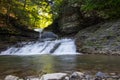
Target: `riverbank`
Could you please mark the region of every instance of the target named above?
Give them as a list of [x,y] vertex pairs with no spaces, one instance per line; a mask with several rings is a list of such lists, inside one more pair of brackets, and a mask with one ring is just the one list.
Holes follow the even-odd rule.
[[100,71],[95,74],[93,74],[89,71],[85,72],[71,71],[67,71],[65,72],[51,73],[46,74],[42,73],[36,76],[27,76],[23,78],[17,77],[19,76],[9,75],[4,78],[4,80],[120,80],[120,74],[118,73],[106,73],[100,72]]

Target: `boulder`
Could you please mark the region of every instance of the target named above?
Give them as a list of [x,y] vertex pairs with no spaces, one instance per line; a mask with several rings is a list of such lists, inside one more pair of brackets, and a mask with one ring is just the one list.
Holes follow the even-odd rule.
[[41,77],[40,80],[60,80],[68,74],[66,73],[52,73],[50,74],[46,74]]
[[82,79],[84,77],[84,73],[80,72],[75,71],[77,72],[73,72],[70,77],[72,79]]
[[28,76],[24,79],[27,80],[40,80],[40,77],[34,76]]
[[99,71],[99,72],[96,73],[96,77],[105,78],[107,77],[105,73]]
[[13,76],[14,75],[9,75],[7,76],[6,76],[4,80],[19,80],[19,77]]
[[46,38],[55,39],[59,37],[54,33],[52,32],[46,32],[46,31],[42,33],[41,34],[41,39],[48,39]]

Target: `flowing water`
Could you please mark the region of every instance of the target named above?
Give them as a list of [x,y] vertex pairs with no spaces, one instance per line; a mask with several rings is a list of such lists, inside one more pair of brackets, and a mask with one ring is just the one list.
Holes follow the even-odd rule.
[[120,56],[110,56],[86,55],[79,55],[81,54],[76,52],[76,47],[73,39],[61,39],[59,40],[45,41],[41,41],[25,42],[19,43],[14,46],[8,48],[7,50],[0,53],[0,78],[4,78],[7,75],[17,75],[15,76],[23,77],[33,75],[38,75],[44,73],[58,72],[71,71],[84,71],[86,70],[94,72],[100,71],[109,72],[119,72],[120,74]]
[[18,44],[14,46],[9,48],[5,51],[1,52],[0,56],[1,55],[23,55],[21,56],[26,55],[40,55],[44,54],[59,55],[74,54],[78,54],[76,51],[76,47],[73,39],[61,39],[59,40],[50,41],[46,41],[40,42],[42,41],[28,42],[18,43]]

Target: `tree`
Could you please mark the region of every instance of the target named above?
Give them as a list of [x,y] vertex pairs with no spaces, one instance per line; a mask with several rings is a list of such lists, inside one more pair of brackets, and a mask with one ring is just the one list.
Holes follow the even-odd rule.
[[120,6],[119,8],[120,4],[120,0],[69,0],[67,1],[71,4],[75,4],[75,3],[79,5],[80,7],[80,8],[84,14],[89,14],[90,15],[95,14],[93,15],[97,14],[96,15],[105,19],[109,19],[120,18],[120,14],[117,13],[120,13]]
[[60,9],[57,7],[61,4],[59,3],[63,0],[16,0],[18,1],[14,0],[1,0],[0,3],[1,1],[0,8],[1,6],[0,13],[5,14],[6,14],[13,17],[17,19],[23,24],[30,26],[30,28],[44,28],[51,24],[53,20],[58,14],[54,14],[57,13],[58,10],[56,9]]

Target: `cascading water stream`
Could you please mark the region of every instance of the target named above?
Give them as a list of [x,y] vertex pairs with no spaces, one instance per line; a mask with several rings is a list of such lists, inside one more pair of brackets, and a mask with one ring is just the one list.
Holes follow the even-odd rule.
[[34,29],[34,31],[39,32],[39,39],[41,39],[41,36],[43,29]]
[[[45,54],[60,55],[76,54],[77,54],[76,50],[76,46],[74,40],[72,39],[60,39],[58,40],[52,40],[42,41],[42,42],[38,40],[39,41],[34,42],[36,41],[32,42],[25,42],[19,43],[16,45],[21,47],[19,47],[13,46],[9,48],[5,51],[1,52],[0,55],[35,55],[39,54],[40,55]],[[41,34],[41,31],[40,32]]]
[[[18,47],[14,46],[9,48],[5,51],[1,52],[0,55],[34,55],[38,54],[40,55],[45,54],[60,55],[73,54],[77,54],[76,51],[76,47],[74,41],[75,40],[69,39],[63,39],[59,40],[50,41],[38,42],[40,41],[34,42],[27,42],[19,43],[23,45],[22,47]],[[18,46],[20,45],[18,44],[17,44]]]

